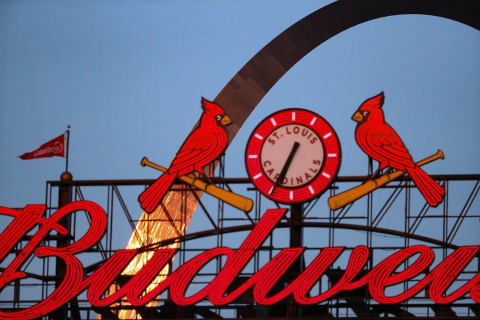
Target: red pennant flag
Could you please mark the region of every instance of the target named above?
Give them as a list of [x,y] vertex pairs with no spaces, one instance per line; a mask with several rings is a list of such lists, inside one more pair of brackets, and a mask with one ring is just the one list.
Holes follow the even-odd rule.
[[51,157],[55,156],[64,157],[66,156],[65,147],[65,132],[56,138],[42,145],[37,149],[31,152],[25,153],[18,157],[24,160],[40,158]]

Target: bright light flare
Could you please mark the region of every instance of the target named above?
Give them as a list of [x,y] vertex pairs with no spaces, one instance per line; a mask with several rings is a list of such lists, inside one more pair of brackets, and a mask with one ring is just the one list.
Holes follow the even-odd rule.
[[[187,227],[196,208],[198,203],[197,198],[190,192],[170,191],[166,195],[163,201],[155,211],[150,214],[143,212],[136,226],[137,233],[133,232],[126,247],[128,249],[139,248],[143,246],[178,237],[184,235]],[[155,251],[147,251],[137,255],[122,273],[122,275],[134,275],[146,264]],[[147,288],[145,293],[150,292],[159,283],[165,279],[170,272],[168,264]],[[131,309],[124,309],[117,312],[118,319],[142,319],[141,315],[136,313],[136,311]],[[113,305],[117,307],[120,303],[123,307],[130,305],[125,297],[121,302]],[[181,242],[176,242],[162,248],[178,248]],[[109,290],[109,294],[114,293],[117,289],[113,284]],[[157,301],[152,301],[145,306],[151,307],[156,305]],[[202,194],[200,191],[195,191],[199,199]],[[175,185],[171,188],[175,189],[183,186]],[[101,315],[96,318],[101,319]]]

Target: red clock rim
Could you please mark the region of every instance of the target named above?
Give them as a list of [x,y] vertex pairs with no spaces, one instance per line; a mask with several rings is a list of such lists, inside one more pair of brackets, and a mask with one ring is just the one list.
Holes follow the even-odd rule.
[[[340,142],[336,133],[332,126],[321,116],[310,110],[299,108],[288,108],[276,112],[264,118],[254,129],[249,138],[245,151],[245,164],[248,175],[257,189],[268,198],[274,201],[291,204],[308,201],[319,196],[324,192],[337,176],[340,167],[341,159],[341,149]],[[313,180],[303,186],[290,188],[279,186],[272,195],[268,194],[269,189],[274,185],[263,173],[260,162],[260,151],[267,137],[273,129],[288,124],[294,123],[308,127],[314,131],[320,138],[324,148],[325,157],[320,171]],[[285,114],[290,120],[285,121],[284,117],[278,117],[279,113],[281,115]],[[296,198],[290,198],[291,192],[295,192]],[[276,126],[271,122],[270,118],[275,118]],[[336,154],[336,157],[329,157],[328,154]],[[256,158],[249,158],[249,155],[256,156]],[[293,119],[293,112],[295,112],[295,121]],[[314,122],[312,118],[316,118]],[[322,175],[325,171],[326,175]]]

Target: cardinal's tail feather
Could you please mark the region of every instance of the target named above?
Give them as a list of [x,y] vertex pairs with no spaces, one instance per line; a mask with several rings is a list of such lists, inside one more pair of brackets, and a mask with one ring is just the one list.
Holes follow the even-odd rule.
[[142,208],[148,213],[153,212],[157,207],[160,202],[163,198],[175,179],[177,175],[176,174],[164,173],[161,177],[156,180],[152,185],[145,190],[140,195],[138,199]]
[[445,193],[443,188],[426,173],[419,167],[409,168],[407,170],[409,174],[418,188],[429,204],[429,205],[434,207],[438,206],[441,202]]

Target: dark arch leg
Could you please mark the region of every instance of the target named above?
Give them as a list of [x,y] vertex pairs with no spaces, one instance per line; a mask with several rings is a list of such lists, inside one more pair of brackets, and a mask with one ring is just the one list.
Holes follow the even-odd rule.
[[265,95],[288,70],[317,46],[343,31],[367,21],[394,15],[407,14],[420,14],[436,16],[451,19],[468,25],[478,30],[480,29],[480,0],[417,0],[413,1],[399,0],[340,0],[314,12],[292,25],[269,43],[252,58],[230,81],[221,91],[214,101],[221,105],[230,116],[234,123],[227,128],[230,141],[231,141],[252,111]]

